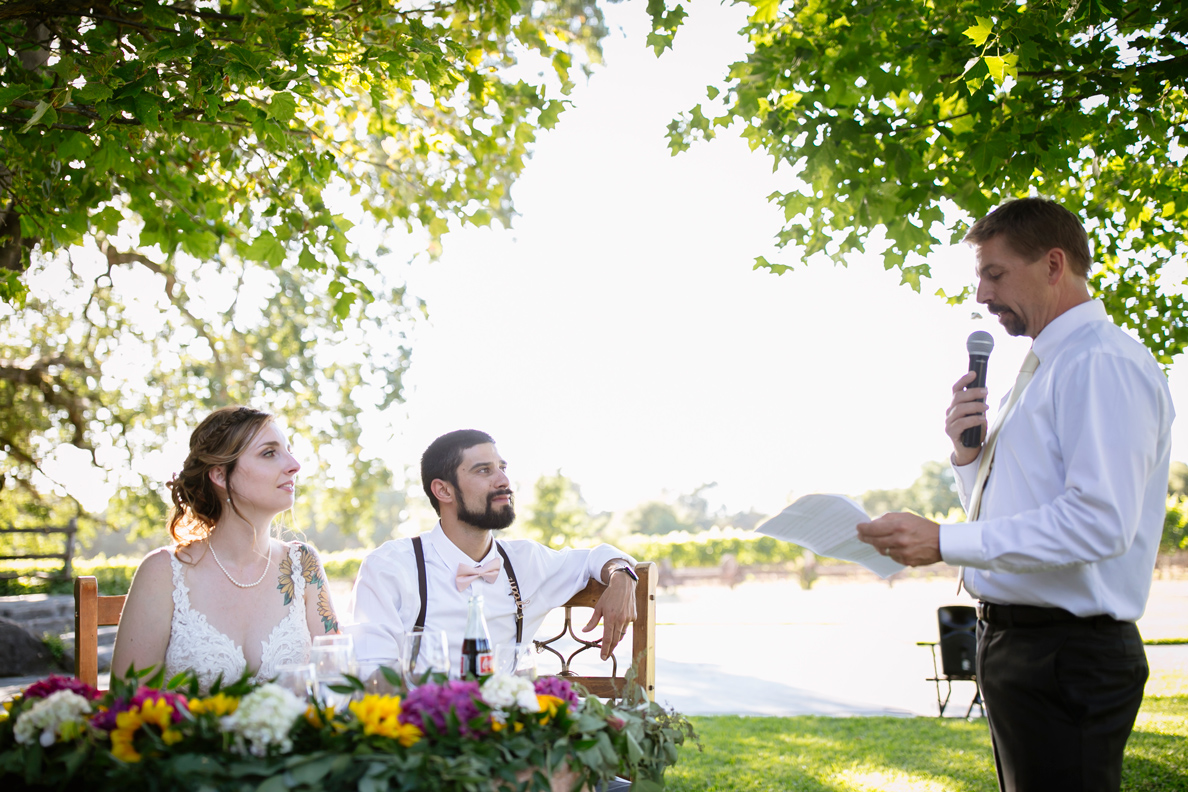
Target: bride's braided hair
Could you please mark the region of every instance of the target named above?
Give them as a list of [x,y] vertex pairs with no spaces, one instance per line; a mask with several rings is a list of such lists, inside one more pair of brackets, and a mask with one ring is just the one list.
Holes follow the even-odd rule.
[[[231,407],[220,408],[207,416],[192,433],[189,444],[190,449],[181,472],[176,474],[168,483],[173,505],[168,525],[170,534],[178,545],[185,546],[209,536],[228,506],[238,513],[230,488],[230,481],[238,460],[246,451],[256,434],[274,418],[271,414],[246,407]],[[220,495],[209,475],[212,468],[224,467],[227,489],[226,502]]]

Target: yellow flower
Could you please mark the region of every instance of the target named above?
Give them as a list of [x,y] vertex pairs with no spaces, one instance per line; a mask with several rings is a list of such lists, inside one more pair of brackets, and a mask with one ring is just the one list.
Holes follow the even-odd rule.
[[162,732],[162,739],[165,744],[171,746],[183,739],[183,735],[178,729],[168,728]]
[[239,699],[220,693],[203,699],[191,700],[188,708],[193,715],[200,715],[209,713],[215,716],[220,717],[234,713],[238,707]]
[[543,725],[547,724],[552,717],[556,715],[560,708],[566,705],[565,700],[551,695],[537,695],[537,699],[540,709],[540,723]]
[[173,722],[173,708],[164,697],[156,700],[148,699],[140,705],[140,719],[145,723],[154,725],[163,731],[169,728]]
[[[506,724],[493,718],[491,724],[492,732],[500,732],[508,727]],[[513,723],[513,732],[518,733],[523,730],[524,727],[522,723],[517,721]]]
[[401,706],[399,697],[370,694],[363,697],[361,701],[351,702],[349,707],[361,724],[365,735],[376,735],[398,740],[403,747],[409,747],[420,739],[422,731],[414,725],[400,723]]
[[117,728],[111,732],[112,753],[115,758],[125,762],[135,763],[141,761],[141,754],[134,749],[133,744],[135,733],[143,724],[138,708],[134,707],[116,715]]
[[133,732],[143,724],[138,707],[133,707],[117,714],[116,719],[117,729]]
[[[316,706],[310,703],[305,713],[305,719],[314,729],[322,729],[325,725]],[[323,711],[327,721],[332,721],[335,711],[335,706],[326,706]]]
[[112,753],[115,758],[122,761],[132,763],[141,761],[141,755],[133,748],[134,730],[129,730],[117,729],[112,731],[111,735],[112,747]]

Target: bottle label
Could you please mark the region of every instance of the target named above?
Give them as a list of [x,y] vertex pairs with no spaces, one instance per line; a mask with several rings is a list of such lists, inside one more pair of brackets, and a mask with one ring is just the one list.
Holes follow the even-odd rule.
[[488,676],[494,673],[493,653],[480,653],[477,658],[478,676]]

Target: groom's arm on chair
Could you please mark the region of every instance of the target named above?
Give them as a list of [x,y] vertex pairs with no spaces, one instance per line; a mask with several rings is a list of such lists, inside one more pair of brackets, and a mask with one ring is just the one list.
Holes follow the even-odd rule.
[[111,667],[112,677],[123,678],[129,667],[134,666],[139,670],[162,665],[170,637],[173,606],[171,566],[168,549],[162,548],[148,554],[140,564],[133,578],[120,620]]

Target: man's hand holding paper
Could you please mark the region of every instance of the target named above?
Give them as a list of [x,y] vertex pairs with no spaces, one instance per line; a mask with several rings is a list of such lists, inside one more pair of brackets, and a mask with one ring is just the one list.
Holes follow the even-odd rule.
[[859,539],[875,548],[883,555],[905,566],[922,566],[940,562],[939,525],[932,521],[911,513],[888,513],[872,521],[859,523],[856,527]]

